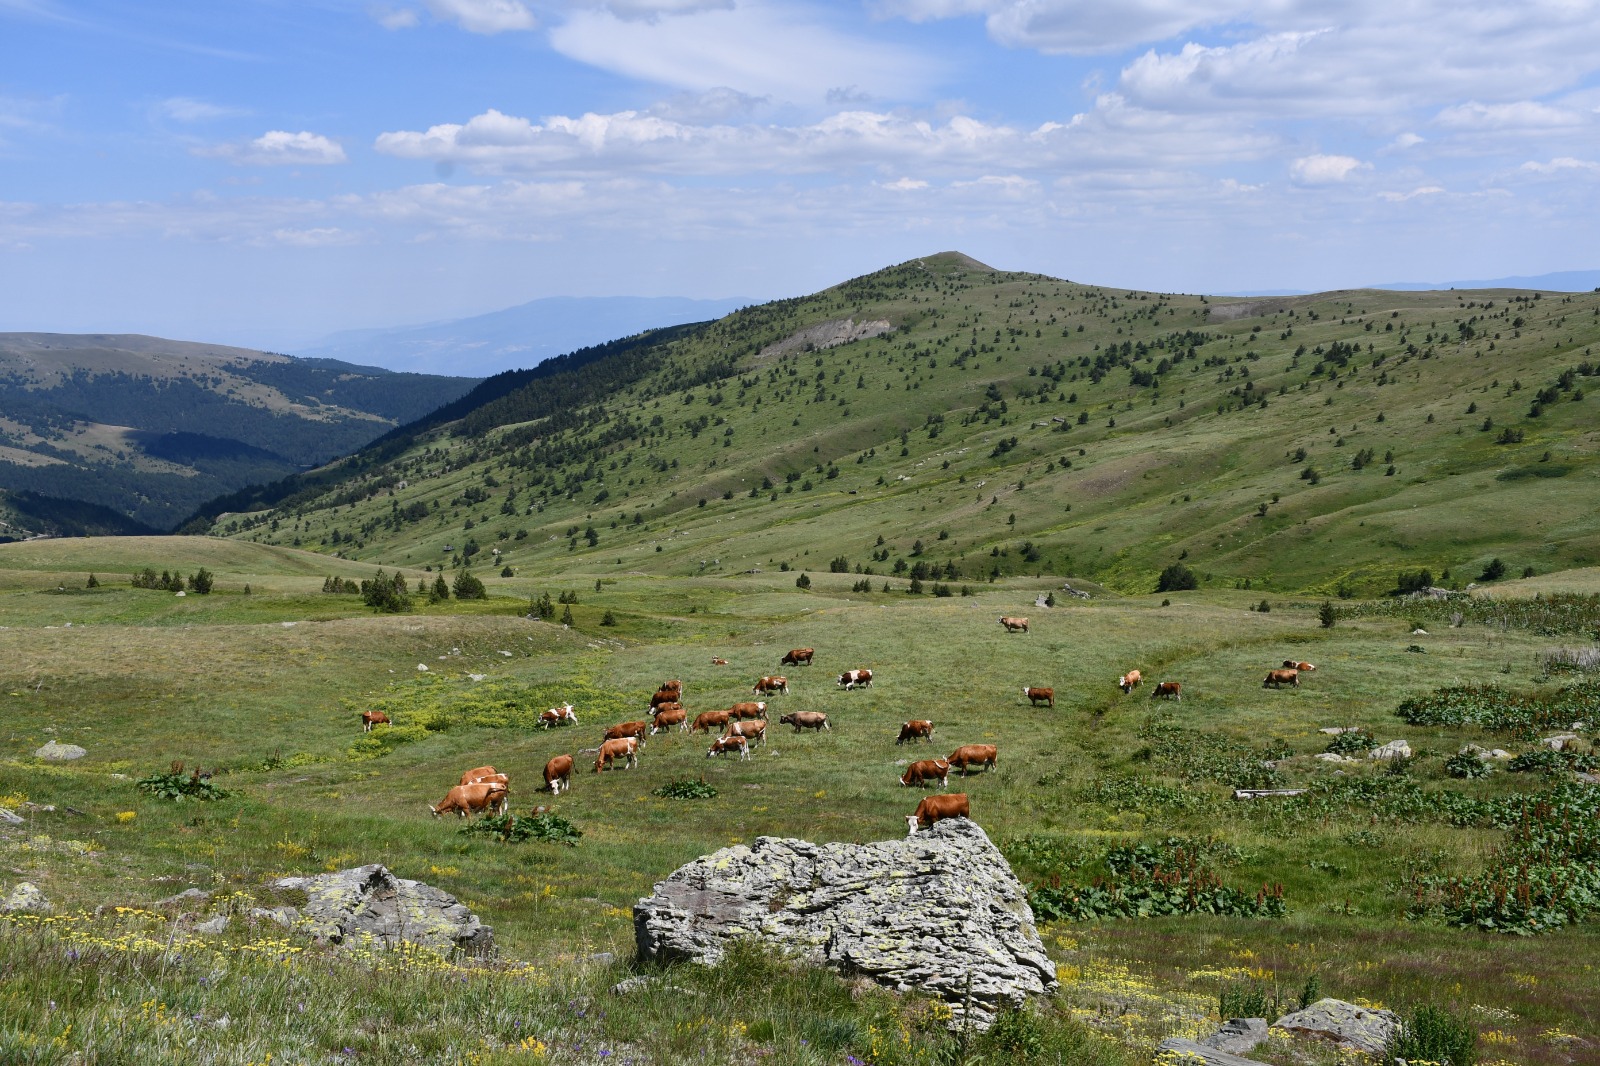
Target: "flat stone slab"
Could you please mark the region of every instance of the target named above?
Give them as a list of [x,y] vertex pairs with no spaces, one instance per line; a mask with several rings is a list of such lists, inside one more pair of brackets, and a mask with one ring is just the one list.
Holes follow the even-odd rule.
[[69,761],[84,757],[87,753],[86,749],[74,744],[65,744],[55,741],[51,741],[36,749],[33,754],[38,758],[54,761]]
[[1332,998],[1325,998],[1299,1011],[1293,1012],[1278,1019],[1272,1026],[1298,1036],[1318,1039],[1375,1056],[1380,1056],[1400,1025],[1400,1018],[1392,1011],[1368,1008]]
[[1220,1051],[1238,1055],[1246,1054],[1269,1037],[1269,1026],[1264,1018],[1236,1018],[1228,1020],[1214,1033],[1198,1042],[1203,1045]]
[[1262,1066],[1257,1060],[1252,1060],[1193,1041],[1177,1038],[1168,1038],[1159,1044],[1153,1061],[1160,1066]]

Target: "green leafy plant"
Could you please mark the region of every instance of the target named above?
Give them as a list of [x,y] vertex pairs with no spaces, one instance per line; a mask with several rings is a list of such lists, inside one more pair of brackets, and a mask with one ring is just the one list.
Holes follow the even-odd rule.
[[1477,1030],[1471,1022],[1439,1007],[1424,1005],[1407,1015],[1385,1050],[1385,1059],[1402,1058],[1409,1062],[1429,1062],[1447,1066],[1474,1066],[1477,1062]]
[[676,780],[652,790],[652,794],[664,798],[691,799],[707,799],[716,797],[719,793],[717,789],[702,779],[684,779]]
[[1059,875],[1033,886],[1029,898],[1035,914],[1043,920],[1092,920],[1200,913],[1238,917],[1281,917],[1286,913],[1282,885],[1264,885],[1255,893],[1224,886],[1217,875],[1203,863],[1205,846],[1173,837],[1155,844],[1114,847],[1103,858],[1111,876],[1096,878],[1090,885],[1063,883]]
[[1444,768],[1451,777],[1462,779],[1475,779],[1490,775],[1493,771],[1493,765],[1470,750],[1452,756],[1444,762]]
[[183,761],[174,761],[167,772],[157,772],[136,781],[136,787],[148,794],[177,801],[188,799],[207,801],[223,799],[229,795],[228,791],[211,784],[210,775],[197,768],[185,775]]
[[509,812],[499,815],[490,814],[471,823],[459,831],[465,835],[496,837],[508,843],[532,841],[562,844],[575,847],[583,833],[568,820],[552,812],[545,811],[529,815],[517,815]]
[[1364,755],[1376,746],[1374,735],[1363,726],[1336,735],[1330,740],[1325,749],[1326,752],[1347,756]]

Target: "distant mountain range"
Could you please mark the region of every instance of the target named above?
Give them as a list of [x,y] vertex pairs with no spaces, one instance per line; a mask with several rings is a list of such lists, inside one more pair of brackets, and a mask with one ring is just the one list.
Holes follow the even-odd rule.
[[301,356],[329,358],[401,371],[487,377],[505,370],[529,368],[548,358],[659,327],[717,319],[751,302],[743,299],[702,300],[670,297],[553,297],[474,317],[417,326],[344,331],[296,352]]
[[251,350],[133,335],[82,335],[0,333],[0,490],[11,490],[0,506],[23,533],[79,534],[171,528],[206,500],[248,484],[274,480],[349,452],[466,394],[478,379],[400,373],[330,360],[306,360]]
[[[1600,270],[1554,272],[1533,276],[1510,276],[1492,279],[1461,280],[1438,282],[1390,282],[1360,286],[1369,289],[1404,291],[1441,291],[1455,289],[1521,289],[1564,292],[1581,292],[1600,291]],[[1276,289],[1227,292],[1216,295],[1245,297],[1310,295],[1311,291],[1302,289]]]

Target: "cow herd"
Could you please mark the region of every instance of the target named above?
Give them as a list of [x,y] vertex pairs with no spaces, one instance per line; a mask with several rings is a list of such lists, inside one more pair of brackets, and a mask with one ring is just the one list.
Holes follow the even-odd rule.
[[[705,757],[733,755],[744,761],[764,743],[768,724],[768,702],[761,700],[735,702],[725,709],[702,711],[692,717],[683,703],[684,682],[674,679],[661,683],[649,699],[648,718],[620,723],[604,729],[599,747],[578,752],[595,756],[593,772],[636,768],[648,738],[661,734],[702,732],[713,738]],[[508,777],[489,765],[467,771],[439,804],[428,806],[435,818],[451,812],[463,818],[475,813],[503,813],[509,808],[510,786]],[[910,761],[899,780],[904,787],[921,787],[934,782],[946,790],[951,770],[958,770],[964,779],[970,771],[991,771],[997,768],[998,748],[991,744],[964,744],[943,758]],[[945,817],[969,817],[968,795],[963,793],[925,796],[907,820],[911,835]],[[549,759],[543,770],[544,789],[557,796],[570,789],[575,756],[561,753]],[[1299,686],[1300,675],[1317,670],[1313,664],[1290,659],[1268,671],[1262,687]],[[828,715],[817,711],[796,711],[780,716],[779,724],[792,726],[795,733],[832,731]],[[921,741],[933,744],[934,723],[923,718],[902,722],[896,746]],[[538,723],[542,729],[579,724],[574,707],[569,703],[541,712]],[[754,696],[789,695],[787,676],[762,676],[753,686]],[[871,669],[849,669],[838,675],[838,687],[847,691],[873,684]],[[1053,688],[1028,686],[1021,690],[1031,706],[1054,706]],[[1152,685],[1151,698],[1182,700],[1182,684],[1177,681],[1161,681]],[[797,648],[783,655],[780,665],[811,666],[816,652],[813,648]],[[1144,681],[1140,670],[1133,669],[1118,677],[1117,684],[1126,696]],[[361,716],[364,731],[390,721],[382,712],[368,711]],[[999,620],[1007,632],[1028,632],[1028,619],[1004,617]],[[726,666],[726,660],[712,659],[713,664]]]

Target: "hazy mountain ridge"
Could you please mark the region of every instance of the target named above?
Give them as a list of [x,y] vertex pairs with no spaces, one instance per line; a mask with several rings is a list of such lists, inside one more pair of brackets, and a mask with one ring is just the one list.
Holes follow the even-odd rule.
[[[394,432],[383,447],[284,486],[275,505],[220,516],[216,532],[396,563],[460,562],[498,547],[497,564],[559,570],[574,563],[676,573],[775,567],[873,569],[878,579],[971,581],[1023,571],[1078,575],[1124,589],[1151,588],[1160,569],[1180,562],[1202,580],[1281,590],[1384,592],[1400,568],[1424,567],[1461,584],[1493,557],[1541,572],[1600,560],[1600,489],[1591,407],[1600,298],[1590,294],[1350,291],[1289,298],[1221,300],[1079,285],[1033,274],[997,272],[945,254],[898,265],[809,296],[751,307],[658,345],[605,356],[585,369],[599,389],[553,373],[443,423]],[[845,318],[889,321],[891,333],[834,347],[761,358],[770,345]]]
[[331,361],[308,362],[277,354],[135,335],[0,334],[0,488],[93,502],[137,520],[144,527],[169,528],[206,499],[240,485],[273,479],[357,449],[385,432],[467,392],[476,380],[407,374]]

